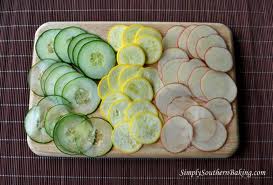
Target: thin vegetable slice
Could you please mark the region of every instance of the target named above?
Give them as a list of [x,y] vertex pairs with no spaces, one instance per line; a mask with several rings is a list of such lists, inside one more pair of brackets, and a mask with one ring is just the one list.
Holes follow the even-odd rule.
[[123,86],[127,80],[131,79],[131,78],[139,76],[139,73],[138,73],[141,68],[141,66],[137,65],[129,65],[125,67],[120,71],[120,73],[118,77],[118,81],[120,89],[122,90]]
[[162,80],[163,84],[167,84],[174,83],[178,82],[177,76],[178,70],[181,64],[187,61],[187,59],[174,59],[170,61],[163,66],[162,71]]
[[125,46],[125,45],[134,43],[136,34],[138,31],[138,30],[142,28],[143,26],[138,24],[135,24],[128,26],[123,33],[122,38],[122,45]]
[[127,99],[120,99],[122,100],[118,100],[112,103],[109,109],[108,115],[108,119],[112,126],[114,127],[120,122],[124,120],[125,120],[126,117],[125,110],[129,105],[131,101]]
[[189,35],[191,32],[197,25],[191,25],[185,28],[185,29],[180,35],[177,42],[177,46],[182,49],[189,55],[190,55],[190,54],[187,47],[187,40],[189,36]]
[[198,120],[206,118],[213,119],[214,119],[214,117],[212,113],[207,109],[201,106],[195,105],[192,106],[185,110],[183,116],[191,123],[193,123],[197,121]]
[[123,92],[129,97],[134,100],[139,99],[152,100],[153,98],[153,90],[150,84],[146,79],[139,77],[135,77],[133,78],[132,78],[127,81],[126,82],[123,87]]
[[118,79],[120,74],[123,68],[124,70],[124,68],[128,66],[126,65],[118,65],[114,67],[110,70],[110,71],[108,75],[108,85],[112,91],[119,91],[120,87],[119,88],[119,83]]
[[181,26],[174,26],[170,28],[165,35],[162,41],[164,49],[176,47],[177,45],[177,41],[180,35],[184,30],[185,28]]
[[157,38],[161,40],[162,40],[162,36],[160,32],[157,30],[151,27],[143,27],[141,28],[140,28],[136,34],[135,38],[136,36],[136,38],[142,35],[149,35]]
[[147,80],[149,81],[153,88],[154,94],[162,87],[163,87],[163,84],[161,80],[158,72],[155,68],[151,67],[144,67],[146,68],[141,68],[139,71],[140,76],[141,76]]
[[193,141],[200,142],[205,142],[210,140],[215,134],[217,126],[217,121],[214,119],[207,118],[203,118],[198,120],[193,123],[194,130],[194,134]]
[[134,44],[128,44],[130,45],[126,45],[120,49],[119,50],[117,54],[117,60],[118,64],[130,64],[143,66],[145,62],[145,54],[141,47],[138,46]]
[[125,153],[133,153],[139,150],[142,146],[142,144],[141,144],[134,139],[129,133],[129,122],[123,121],[116,126],[112,134],[112,140],[114,147]]
[[163,126],[161,134],[161,141],[164,147],[170,152],[177,153],[185,150],[190,144],[192,140],[193,134],[193,129],[191,125],[187,120],[182,117],[178,116],[174,117],[173,117],[167,121],[165,125]]
[[185,96],[187,97],[182,96],[182,97],[175,98],[168,106],[167,111],[167,115],[168,117],[179,116],[183,116],[185,110],[191,106],[196,105],[198,104],[190,97],[189,97]]
[[151,144],[155,142],[159,139],[161,130],[161,122],[159,118],[155,115],[151,113],[147,112],[139,112],[132,118],[130,128],[130,133],[134,139],[136,139],[139,143],[146,144]]
[[154,105],[150,102],[146,100],[138,100],[134,101],[128,106],[126,110],[125,109],[127,119],[129,119],[133,117],[133,116],[139,112],[144,112],[142,111],[147,112],[145,111],[149,112],[154,113],[152,114],[158,115],[158,112]]
[[100,81],[98,85],[98,96],[102,99],[104,99],[111,91],[108,85],[108,77],[107,75],[103,77]]
[[122,25],[116,25],[110,28],[112,29],[109,30],[107,39],[109,43],[115,50],[116,51],[118,51],[122,46],[122,36],[125,30],[128,26]]

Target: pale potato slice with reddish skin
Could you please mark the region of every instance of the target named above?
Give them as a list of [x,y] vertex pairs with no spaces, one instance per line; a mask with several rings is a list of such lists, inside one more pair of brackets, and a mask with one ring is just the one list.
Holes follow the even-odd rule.
[[188,108],[193,105],[199,105],[190,97],[180,97],[176,98],[168,105],[167,112],[168,117],[179,116],[183,116],[184,111]]
[[187,40],[189,36],[189,35],[191,32],[197,25],[191,25],[185,28],[185,29],[180,35],[177,41],[177,47],[181,48],[182,49],[190,56],[191,56],[188,50],[187,45]]
[[211,100],[204,105],[207,109],[211,111],[217,120],[218,120],[225,125],[229,124],[233,117],[233,112],[231,104],[226,100],[222,98],[216,98]]
[[166,150],[173,153],[177,153],[185,150],[190,144],[192,140],[193,134],[193,129],[191,125],[187,120],[182,117],[178,116],[177,116],[168,120],[164,126],[163,126],[161,134],[161,141]]
[[162,40],[163,47],[164,49],[176,47],[177,41],[181,33],[183,32],[185,28],[182,26],[174,26],[170,28],[167,32]]
[[198,67],[193,70],[188,81],[188,86],[190,89],[194,97],[198,98],[205,101],[207,100],[205,96],[203,94],[201,88],[201,79],[205,74],[206,72],[210,70],[208,67]]
[[186,52],[179,48],[168,48],[170,49],[166,49],[163,53],[160,60],[159,59],[158,66],[158,70],[161,75],[162,78],[162,76],[161,71],[164,65],[170,61],[170,60],[177,59],[189,59],[189,58]]
[[225,144],[227,137],[227,131],[223,124],[218,121],[217,120],[217,125],[216,130],[214,136],[207,141],[204,142],[198,141],[193,140],[192,142],[193,146],[202,151],[215,151],[219,149]]
[[167,110],[169,103],[171,103],[175,98],[184,96],[186,97],[190,97],[191,95],[191,93],[189,89],[185,86],[181,84],[177,83],[172,83],[174,84],[169,84],[161,88],[157,93],[155,99],[155,103],[160,112],[166,115],[167,115]]
[[208,49],[205,55],[205,61],[208,66],[212,69],[217,71],[226,72],[230,71],[232,69],[233,65],[233,58],[230,52],[225,48],[216,47],[212,47]]
[[200,60],[198,59],[192,59],[188,62],[184,63],[180,65],[177,75],[178,82],[183,84],[188,85],[188,80],[191,74],[194,69],[199,67],[203,67],[207,66]]
[[176,75],[181,64],[188,61],[187,59],[174,59],[170,61],[163,66],[162,71],[162,80],[163,84],[167,84],[174,83],[178,82],[177,75]]
[[196,52],[199,57],[204,60],[205,59],[205,55],[207,50],[212,47],[220,47],[225,48],[227,47],[224,39],[219,35],[208,35],[210,36],[200,38],[197,43],[196,48]]
[[217,121],[215,119],[205,118],[204,119],[200,119],[196,121],[193,123],[194,133],[193,141],[202,142],[208,141],[209,140],[214,136],[217,126]]
[[196,27],[191,31],[187,40],[187,47],[190,54],[195,58],[199,58],[199,57],[196,52],[196,48],[195,50],[198,41],[200,38],[208,36],[214,34],[218,34],[216,30],[215,30],[211,27],[207,25],[200,25]]
[[210,100],[216,98],[223,98],[229,101],[229,102],[233,102],[237,95],[237,87],[235,83],[231,77],[227,74],[222,72],[218,72],[213,70],[210,70],[202,77],[201,82],[201,89],[203,93],[209,101]]
[[194,105],[185,110],[183,115],[185,119],[187,119],[191,124],[192,122],[192,124],[198,120],[207,118],[212,119],[214,119],[214,117],[212,113],[207,109],[204,107],[198,105]]

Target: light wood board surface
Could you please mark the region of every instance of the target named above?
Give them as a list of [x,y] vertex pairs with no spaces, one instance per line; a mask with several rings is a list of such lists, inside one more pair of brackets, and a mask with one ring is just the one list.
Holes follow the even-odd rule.
[[[217,151],[209,152],[204,152],[199,150],[192,146],[188,147],[185,151],[178,153],[174,154],[169,152],[164,149],[159,139],[157,143],[149,145],[144,145],[138,152],[131,154],[125,154],[113,148],[109,153],[101,157],[126,158],[223,158],[231,156],[235,152],[238,147],[239,143],[238,121],[237,106],[237,99],[232,104],[234,116],[230,124],[226,127],[228,132],[228,137],[226,142],[224,146]],[[124,24],[128,25],[133,24],[140,24],[153,27],[157,29],[164,35],[171,26],[178,25],[186,26],[194,24],[198,25],[203,24],[211,26],[218,31],[218,32],[225,40],[231,53],[234,55],[233,41],[232,34],[229,28],[222,24],[216,23],[202,23],[180,22],[49,22],[40,26],[36,32],[35,37],[35,43],[39,35],[43,32],[48,29],[57,28],[62,28],[70,26],[77,26],[87,30],[92,33],[92,32],[97,34],[106,40],[107,34],[111,26],[118,24]],[[36,154],[42,156],[70,157],[77,157],[75,156],[71,156],[61,153],[56,147],[53,142],[46,144],[40,144],[33,141],[28,137],[27,142],[30,149]],[[29,108],[36,104],[42,97],[37,96],[30,91]],[[36,54],[35,49],[33,52],[33,59],[32,66],[39,61],[39,59]],[[232,78],[236,81],[235,64],[233,70],[229,73]],[[83,156],[76,156],[79,157],[85,157]],[[234,58],[234,63],[236,62]]]

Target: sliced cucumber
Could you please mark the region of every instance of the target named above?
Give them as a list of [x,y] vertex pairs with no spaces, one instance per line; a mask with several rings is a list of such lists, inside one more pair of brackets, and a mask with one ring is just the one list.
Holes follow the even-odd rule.
[[88,78],[84,77],[80,77],[80,78],[75,79],[67,83],[64,88],[62,94],[62,96],[71,101],[73,109],[75,112],[83,114],[89,114],[95,111],[98,106],[100,102],[100,98],[98,97],[97,90],[97,84],[92,80]]
[[77,61],[78,61],[78,65],[83,72],[89,77],[95,79],[100,79],[108,73],[115,64],[116,62],[115,53],[112,47],[108,44],[103,41],[93,41],[84,45],[81,49],[79,53]]
[[42,60],[33,66],[32,67],[28,75],[28,82],[31,90],[36,94],[40,96],[44,96],[44,92],[42,91],[41,84],[41,78],[43,74],[52,64],[56,63],[56,61],[54,60],[48,59],[44,59],[46,60]]
[[107,39],[109,43],[115,50],[116,51],[118,51],[122,46],[122,36],[124,32],[127,27],[128,26],[122,25],[116,25],[112,27],[108,33],[108,35]]
[[74,37],[69,44],[68,49],[68,55],[71,62],[73,63],[73,50],[76,45],[80,40],[90,37],[97,37],[96,35],[88,33],[81,33],[83,34],[79,34],[79,35]]
[[57,63],[52,64],[49,68],[46,69],[42,75],[40,82],[41,84],[41,88],[45,95],[45,82],[48,76],[51,72],[53,70],[58,67],[64,66],[68,66],[68,65],[64,63],[59,62]]
[[102,100],[102,102],[100,106],[100,112],[103,116],[104,118],[108,118],[107,117],[109,110],[110,107],[113,102],[117,100],[125,99],[130,100],[127,96],[119,92],[114,92],[106,96],[106,98]]
[[129,123],[125,121],[123,121],[116,126],[112,134],[112,140],[114,147],[125,153],[133,153],[139,150],[142,146],[142,144],[141,144],[134,139],[129,133]]
[[76,65],[78,65],[78,56],[81,49],[85,44],[90,42],[93,41],[100,40],[100,38],[94,37],[89,37],[85,38],[79,41],[75,46],[72,52],[73,63]]
[[75,134],[76,132],[75,140],[78,148],[81,153],[83,153],[90,149],[95,141],[96,134],[96,130],[93,127],[90,121],[88,120],[84,120],[84,121],[75,127]]
[[156,115],[158,115],[158,112],[155,106],[150,102],[146,100],[137,100],[133,102],[128,106],[128,107],[125,112],[126,112],[126,115],[127,119],[133,118],[132,117],[139,112],[150,112]]
[[39,58],[42,59],[47,59],[60,60],[58,56],[56,55],[54,45],[54,40],[56,36],[61,30],[62,29],[49,29],[41,34],[38,39],[35,45],[36,52]]
[[90,120],[94,129],[96,130],[96,137],[95,141],[90,149],[83,153],[85,155],[91,157],[95,157],[105,155],[112,147],[112,143],[111,139],[112,131],[113,130],[110,124],[106,121],[100,118],[98,118],[92,117],[94,118],[90,118]]
[[70,102],[63,98],[64,97],[58,96],[48,96],[46,97],[45,97],[38,102],[38,104],[39,106],[47,108],[47,112],[48,110],[48,109],[56,105],[60,104],[64,104],[70,106]]
[[54,89],[54,94],[60,96],[62,95],[62,92],[66,84],[72,80],[77,79],[75,78],[83,77],[84,75],[78,72],[74,71],[67,73],[63,75],[59,78],[58,79],[55,84]]
[[134,77],[128,80],[127,80],[123,87],[123,91],[122,92],[132,99],[134,100],[138,99],[142,99],[151,101],[153,98],[153,90],[149,82],[145,79],[141,77]]
[[47,133],[44,127],[44,110],[39,106],[35,106],[30,109],[25,118],[24,123],[25,130],[27,134],[30,138],[36,142],[41,143],[47,143],[51,141],[52,141],[52,139]]
[[109,109],[108,115],[108,119],[112,126],[114,127],[121,121],[125,120],[126,118],[125,110],[129,105],[131,102],[130,100],[126,99],[120,99],[122,100],[118,100],[112,103]]
[[123,87],[123,86],[127,80],[131,79],[131,78],[139,76],[139,71],[141,68],[141,66],[137,65],[128,65],[128,66],[121,70],[120,75],[119,73],[118,81],[120,89],[121,91]]
[[151,144],[157,141],[160,136],[161,128],[161,122],[159,118],[155,115],[151,113],[145,112],[140,112],[136,114],[132,119],[130,127],[130,133],[139,143],[146,144]]
[[110,92],[111,94],[111,91],[108,85],[108,75],[107,75],[103,77],[100,81],[98,85],[98,96],[102,99],[104,99]]
[[56,124],[60,118],[71,112],[71,108],[69,106],[61,104],[54,106],[50,108],[46,114],[45,119],[45,126],[46,132],[47,132],[49,136],[53,138],[53,131]]
[[155,68],[151,67],[144,67],[146,68],[141,68],[139,72],[140,72],[140,76],[144,77],[145,79],[149,81],[153,88],[154,93],[155,95],[157,91],[162,87],[163,87],[163,82],[161,80],[158,72]]
[[118,79],[121,71],[126,67],[129,65],[118,65],[114,67],[110,70],[110,71],[108,75],[108,85],[112,91],[118,91],[120,90],[119,83]]
[[63,61],[67,63],[71,63],[71,62],[68,55],[68,47],[70,42],[74,37],[78,35],[86,32],[86,31],[80,28],[72,26],[73,27],[68,27],[61,30],[56,36],[54,41],[54,45],[55,51],[58,57]]
[[117,60],[118,64],[131,64],[143,66],[145,62],[145,54],[143,50],[138,46],[134,44],[130,44],[123,47],[118,51],[117,56]]
[[54,95],[54,89],[56,82],[61,76],[70,72],[75,71],[71,66],[61,66],[59,67],[58,67],[52,70],[46,79],[45,82],[44,87],[46,96],[47,95]]
[[53,135],[54,143],[56,140],[58,144],[60,144],[59,148],[62,152],[62,148],[72,153],[79,154],[80,152],[78,149],[76,142],[76,136],[77,138],[80,133],[76,133],[76,126],[82,123],[86,118],[87,117],[75,114],[69,114],[65,116],[58,121],[54,129]]

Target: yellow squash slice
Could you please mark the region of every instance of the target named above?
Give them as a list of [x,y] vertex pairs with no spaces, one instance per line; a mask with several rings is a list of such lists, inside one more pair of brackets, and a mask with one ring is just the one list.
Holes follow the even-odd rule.
[[117,56],[117,60],[118,64],[131,64],[143,66],[145,62],[145,54],[141,47],[138,46],[134,44],[130,44],[123,47],[118,51]]
[[110,45],[117,51],[122,47],[122,37],[123,33],[127,27],[128,26],[122,25],[117,25],[113,26],[109,31],[108,34],[107,39]]

